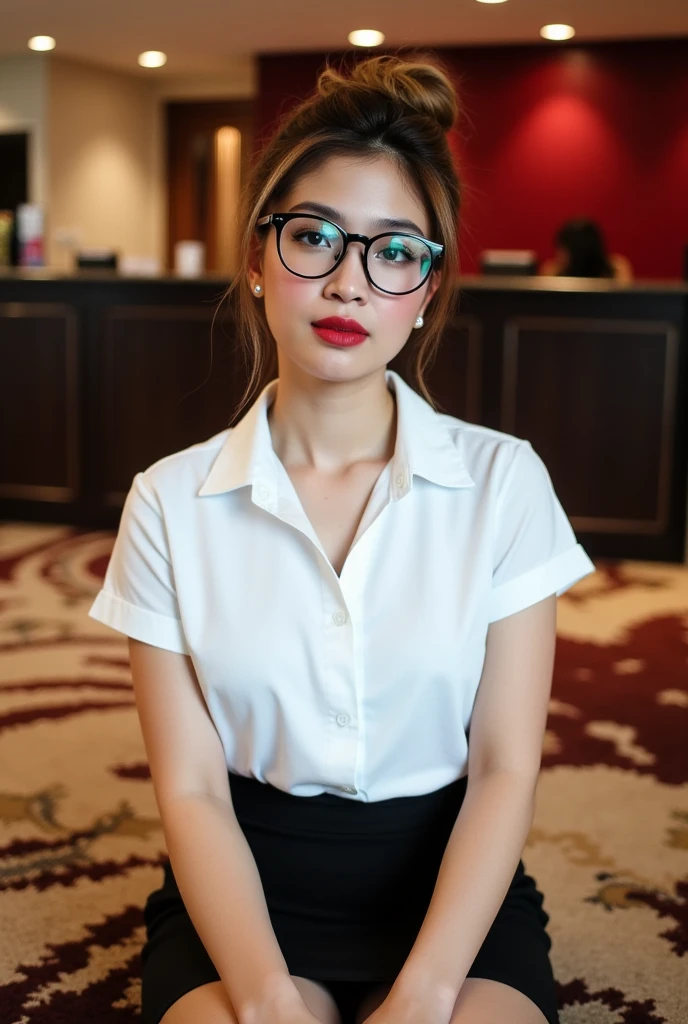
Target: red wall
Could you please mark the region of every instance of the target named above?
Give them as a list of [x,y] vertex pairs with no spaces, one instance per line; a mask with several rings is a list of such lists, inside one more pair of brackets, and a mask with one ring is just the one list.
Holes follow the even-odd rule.
[[[637,278],[678,279],[683,275],[683,249],[688,243],[688,39],[579,45],[434,49],[452,70],[465,116],[449,138],[464,187],[461,222],[462,270],[474,273],[481,248],[533,248],[541,260],[553,253],[553,235],[560,223],[572,216],[592,216],[602,226],[609,248],[630,258]],[[265,139],[277,115],[311,90],[326,54],[263,55],[259,60],[258,135]]]

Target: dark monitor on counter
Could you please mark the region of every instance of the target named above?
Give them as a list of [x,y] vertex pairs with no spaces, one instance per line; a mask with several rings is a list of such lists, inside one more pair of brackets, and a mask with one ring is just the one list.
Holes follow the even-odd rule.
[[537,254],[531,250],[485,250],[480,253],[480,265],[481,273],[486,274],[512,276],[537,275],[538,265]]
[[85,250],[77,253],[76,264],[79,269],[112,269],[116,270],[118,266],[118,254],[110,250]]

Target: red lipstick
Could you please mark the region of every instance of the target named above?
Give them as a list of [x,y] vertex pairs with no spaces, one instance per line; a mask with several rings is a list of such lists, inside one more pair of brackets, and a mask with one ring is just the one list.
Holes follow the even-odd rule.
[[363,326],[353,319],[337,317],[327,317],[313,323],[312,327],[317,335],[330,344],[347,347],[357,345],[363,342],[368,335],[368,333]]

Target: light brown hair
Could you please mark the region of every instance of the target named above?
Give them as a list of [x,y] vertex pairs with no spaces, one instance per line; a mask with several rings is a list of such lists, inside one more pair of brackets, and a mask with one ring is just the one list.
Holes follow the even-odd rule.
[[380,55],[358,61],[349,72],[326,63],[311,95],[281,117],[273,134],[253,162],[239,200],[238,221],[240,229],[239,267],[222,300],[231,299],[235,336],[248,370],[248,384],[234,418],[260,388],[277,374],[276,346],[269,329],[262,300],[257,300],[251,289],[248,272],[266,238],[258,239],[255,221],[274,210],[302,175],[311,172],[334,155],[346,154],[372,158],[390,156],[417,191],[426,208],[431,227],[429,237],[445,246],[440,265],[440,283],[424,314],[424,326],[413,333],[413,374],[424,397],[435,407],[423,376],[434,360],[445,326],[455,311],[459,285],[458,243],[457,239],[460,187],[446,135],[458,117],[458,99],[448,71],[435,54],[415,52],[412,56]]

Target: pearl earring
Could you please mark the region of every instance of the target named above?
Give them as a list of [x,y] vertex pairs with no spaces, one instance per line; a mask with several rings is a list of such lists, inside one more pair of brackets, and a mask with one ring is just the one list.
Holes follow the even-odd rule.
[[423,326],[424,322],[423,316],[422,315],[418,315],[416,319],[414,327],[419,328]]
[[260,290],[262,290],[260,285],[256,285],[254,289],[255,293],[258,294],[262,291]]

